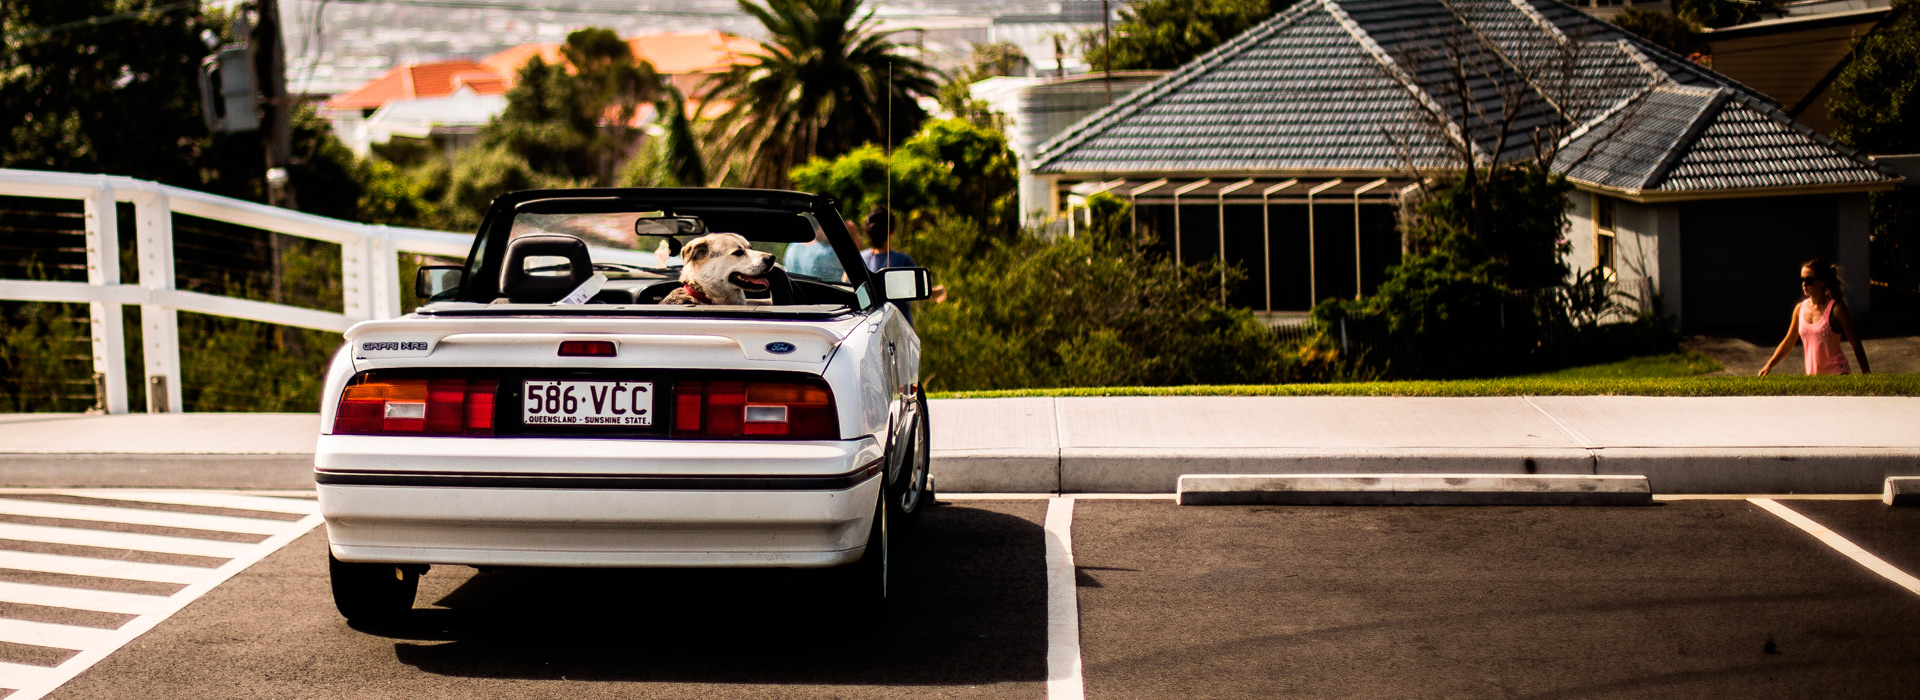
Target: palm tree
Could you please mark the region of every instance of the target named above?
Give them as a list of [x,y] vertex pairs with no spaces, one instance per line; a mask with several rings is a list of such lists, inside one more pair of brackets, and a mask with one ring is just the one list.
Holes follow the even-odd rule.
[[935,70],[921,61],[904,55],[892,32],[876,31],[871,11],[864,10],[861,0],[765,0],[765,6],[741,0],[738,6],[764,24],[770,38],[743,63],[718,77],[710,86],[705,100],[731,104],[708,131],[716,150],[744,185],[767,187],[786,187],[789,169],[813,157],[835,158],[862,144],[888,139],[892,143],[913,133],[925,116],[915,98],[936,92]]

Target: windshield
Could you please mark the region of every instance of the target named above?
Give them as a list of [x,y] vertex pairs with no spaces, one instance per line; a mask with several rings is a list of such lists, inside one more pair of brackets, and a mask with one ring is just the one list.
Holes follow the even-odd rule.
[[[824,239],[793,242],[794,229],[788,228],[770,233],[763,231],[730,231],[707,229],[704,218],[684,215],[670,217],[659,211],[600,213],[516,213],[508,234],[509,240],[537,234],[565,234],[583,239],[592,250],[594,268],[612,279],[675,276],[684,265],[679,249],[688,242],[706,233],[735,233],[747,239],[753,250],[771,254],[789,274],[832,283],[845,283],[846,279]],[[811,229],[818,229],[809,215],[795,214]],[[810,246],[817,247],[822,254],[800,248]],[[790,259],[789,252],[797,253],[797,259]]]

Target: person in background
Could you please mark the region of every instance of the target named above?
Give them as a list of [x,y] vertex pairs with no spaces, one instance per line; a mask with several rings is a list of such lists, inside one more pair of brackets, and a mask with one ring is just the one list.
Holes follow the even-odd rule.
[[[889,268],[918,267],[917,263],[906,253],[891,250],[889,241],[894,219],[885,207],[880,207],[871,212],[866,219],[865,226],[868,248],[861,251],[862,261],[871,273]],[[937,285],[932,288],[932,301],[939,304],[945,300],[945,287]],[[896,303],[911,324],[912,320],[911,310],[904,304]]]
[[861,252],[862,259],[869,271],[874,272],[888,268],[917,266],[910,256],[890,249],[890,236],[893,220],[889,211],[884,207],[874,209],[866,218],[864,226],[869,247]]
[[785,252],[785,269],[792,274],[802,275],[829,282],[839,282],[845,279],[844,269],[826,239],[823,231],[816,229],[813,240],[788,246]]
[[1795,306],[1788,333],[1758,374],[1765,377],[1797,341],[1804,345],[1806,374],[1848,374],[1850,369],[1840,340],[1843,335],[1851,345],[1863,374],[1870,373],[1868,360],[1850,319],[1844,299],[1844,291],[1835,266],[1821,258],[1814,258],[1801,266],[1800,283],[1807,298]]

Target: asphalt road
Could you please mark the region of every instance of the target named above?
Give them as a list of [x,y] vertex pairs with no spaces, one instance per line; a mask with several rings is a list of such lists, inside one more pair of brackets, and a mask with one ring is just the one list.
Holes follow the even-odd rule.
[[[1178,507],[1169,501],[1081,499],[1073,523],[1085,692],[1088,698],[1447,697],[1917,697],[1920,688],[1920,598],[1858,565],[1780,518],[1742,500],[1669,501],[1641,508],[1492,508]],[[316,530],[242,572],[48,696],[54,698],[274,698],[1046,697],[1045,500],[967,501],[929,511],[918,534],[919,551],[899,564],[900,601],[884,630],[846,630],[816,606],[818,579],[777,572],[668,572],[491,571],[442,566],[425,576],[412,620],[392,629],[353,629],[334,613],[326,590],[324,530]],[[1920,572],[1920,509],[1890,509],[1874,501],[1781,501],[1910,573]]]

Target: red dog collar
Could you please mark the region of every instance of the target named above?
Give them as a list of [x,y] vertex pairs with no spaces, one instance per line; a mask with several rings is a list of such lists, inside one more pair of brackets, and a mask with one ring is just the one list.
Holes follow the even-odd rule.
[[697,288],[693,287],[689,284],[683,284],[683,289],[693,298],[698,302],[704,304],[710,304],[712,303],[707,296]]

